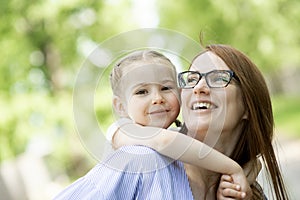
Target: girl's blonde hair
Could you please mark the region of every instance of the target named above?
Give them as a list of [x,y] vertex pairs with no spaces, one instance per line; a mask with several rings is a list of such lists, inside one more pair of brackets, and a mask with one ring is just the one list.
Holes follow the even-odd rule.
[[141,51],[136,51],[127,55],[126,57],[117,62],[118,63],[114,66],[110,75],[110,82],[113,93],[115,95],[119,96],[123,88],[122,89],[122,84],[120,84],[121,79],[124,75],[125,74],[129,72],[136,67],[147,64],[157,64],[169,66],[174,69],[174,79],[176,82],[176,71],[175,67],[169,59],[162,54],[156,51],[150,50],[139,50]]

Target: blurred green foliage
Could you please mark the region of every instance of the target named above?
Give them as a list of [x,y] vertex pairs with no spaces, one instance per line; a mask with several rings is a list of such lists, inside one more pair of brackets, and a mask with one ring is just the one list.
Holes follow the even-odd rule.
[[[297,29],[300,17],[300,2],[296,0],[276,0],[272,1],[252,0],[248,1],[234,0],[225,2],[221,0],[180,0],[175,2],[170,0],[158,1],[120,0],[67,0],[63,1],[53,0],[33,0],[29,1],[11,0],[2,0],[0,4],[0,32],[1,36],[0,43],[1,48],[0,73],[0,162],[6,159],[10,159],[26,151],[39,149],[41,154],[47,154],[50,167],[56,175],[64,168],[72,177],[81,176],[83,171],[90,167],[93,161],[86,159],[86,154],[78,139],[73,119],[72,104],[72,92],[77,73],[92,47],[117,34],[127,31],[147,26],[156,26],[180,32],[199,42],[200,31],[204,34],[204,43],[226,43],[236,47],[250,56],[265,73],[271,73],[278,69],[299,68],[300,36]],[[299,95],[294,98],[287,98],[284,90],[275,90],[282,96],[274,100],[275,114],[277,125],[291,132],[300,133],[299,122]],[[104,130],[113,119],[110,102],[109,88],[107,84],[100,86],[108,88],[101,91],[101,97],[108,97],[95,102],[95,112]],[[277,82],[283,84],[283,80],[277,79]],[[150,18],[145,17],[148,12]],[[42,147],[37,146],[42,143]]]
[[283,134],[288,134],[293,136],[294,137],[300,137],[300,100],[299,96],[282,96],[278,95],[278,96],[272,98],[273,107],[274,109],[274,113],[275,125],[276,129]]
[[222,43],[229,44],[241,50],[251,57],[262,70],[268,72],[280,67],[283,65],[294,66],[299,64],[299,58],[297,52],[299,47],[300,37],[295,28],[299,22],[300,16],[297,10],[300,6],[300,2],[296,0],[278,0],[272,1],[252,0],[248,1],[238,0],[227,1],[217,0],[200,0],[178,1],[173,4],[170,0],[158,1],[160,10],[161,26],[180,31],[198,40],[200,31],[204,33],[204,43]]

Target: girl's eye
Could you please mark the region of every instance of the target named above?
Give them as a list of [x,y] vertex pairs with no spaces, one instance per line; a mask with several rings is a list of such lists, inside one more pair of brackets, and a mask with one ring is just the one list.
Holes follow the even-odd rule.
[[143,90],[139,90],[134,93],[137,95],[143,95],[148,93],[149,92],[145,89],[141,89]]
[[161,90],[163,91],[168,90],[172,90],[173,88],[169,86],[163,86]]

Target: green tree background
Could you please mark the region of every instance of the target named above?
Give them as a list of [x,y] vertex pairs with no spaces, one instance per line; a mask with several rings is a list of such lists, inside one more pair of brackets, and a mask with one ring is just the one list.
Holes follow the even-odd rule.
[[[74,125],[72,105],[72,98],[73,88],[77,72],[84,61],[88,50],[86,44],[98,44],[114,35],[142,27],[157,27],[178,31],[199,42],[200,31],[204,34],[204,43],[222,43],[229,44],[241,50],[251,57],[264,73],[267,79],[272,94],[276,124],[276,129],[292,137],[299,137],[300,129],[299,121],[300,117],[300,91],[297,86],[300,79],[300,36],[298,32],[298,27],[300,20],[300,0],[251,0],[247,1],[239,0],[226,1],[218,0],[180,0],[175,2],[170,0],[159,1],[119,0],[33,0],[29,1],[11,0],[1,0],[0,4],[0,44],[1,48],[0,71],[0,163],[14,158],[26,151],[33,151],[38,149],[39,153],[46,155],[46,161],[53,179],[65,173],[72,180],[82,175],[96,163],[81,145]],[[99,119],[103,121],[105,128],[112,121],[110,99],[96,103],[96,112]]]

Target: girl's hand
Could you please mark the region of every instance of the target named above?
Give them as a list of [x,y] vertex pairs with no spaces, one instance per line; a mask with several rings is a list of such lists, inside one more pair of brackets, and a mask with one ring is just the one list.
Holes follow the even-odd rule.
[[232,174],[231,176],[229,175],[222,175],[221,177],[219,186],[217,192],[217,199],[221,200],[232,199],[244,199],[249,200],[252,198],[253,194],[252,190],[242,170],[240,172]]
[[233,178],[229,175],[222,175],[221,177],[219,186],[217,192],[217,199],[219,200],[223,200],[242,199],[251,199],[252,195],[252,191],[249,185],[246,184],[245,191],[241,191],[241,186],[233,182]]

